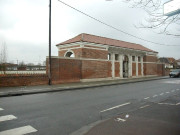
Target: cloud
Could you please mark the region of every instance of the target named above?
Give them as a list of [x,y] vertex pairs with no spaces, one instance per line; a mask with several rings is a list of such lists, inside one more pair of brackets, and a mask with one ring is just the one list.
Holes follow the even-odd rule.
[[[34,61],[40,57],[44,60],[48,54],[49,20],[49,14],[48,1],[40,0],[0,0],[0,40],[3,40],[7,42],[9,53],[9,59],[14,59]],[[133,38],[97,22],[77,12],[62,4],[56,0],[52,0],[52,54],[56,56],[58,51],[55,45],[66,40],[75,36],[81,33],[87,33],[107,37],[141,44],[149,48],[159,52],[159,56],[171,56],[176,58],[180,58],[178,51],[180,47],[172,47],[160,46],[149,43]],[[170,44],[180,44],[180,39],[154,33],[151,29],[138,29],[133,26],[142,21],[146,17],[146,13],[141,9],[135,9],[129,8],[128,4],[121,1],[114,1],[108,2],[104,0],[100,1],[94,0],[75,0],[77,1],[70,0],[66,0],[66,2],[82,11],[111,25],[129,33],[148,40],[161,43]],[[172,26],[172,29],[176,30],[176,27]]]

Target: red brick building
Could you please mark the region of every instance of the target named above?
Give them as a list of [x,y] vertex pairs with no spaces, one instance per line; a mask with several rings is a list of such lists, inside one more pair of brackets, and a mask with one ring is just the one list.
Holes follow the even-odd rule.
[[163,75],[163,66],[157,63],[157,56],[158,52],[149,49],[143,46],[138,44],[130,43],[118,40],[107,38],[83,33],[77,36],[62,43],[56,45],[58,49],[58,56],[52,56],[52,83],[74,82],[85,81],[109,79],[126,78],[147,76],[154,75],[154,76],[159,75]]

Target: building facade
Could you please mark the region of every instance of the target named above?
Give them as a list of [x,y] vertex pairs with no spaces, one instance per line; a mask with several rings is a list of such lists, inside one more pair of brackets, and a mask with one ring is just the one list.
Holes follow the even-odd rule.
[[158,60],[159,63],[163,63],[165,66],[165,68],[174,69],[172,68],[177,68],[177,62],[174,58],[170,57],[162,57],[158,59]]
[[64,82],[85,81],[109,79],[128,78],[148,76],[153,76],[162,75],[162,69],[161,65],[157,63],[157,56],[158,52],[154,51],[143,46],[138,44],[130,43],[118,40],[97,36],[83,33],[77,36],[62,43],[56,45],[58,49],[58,56],[52,56],[52,76],[54,83]]

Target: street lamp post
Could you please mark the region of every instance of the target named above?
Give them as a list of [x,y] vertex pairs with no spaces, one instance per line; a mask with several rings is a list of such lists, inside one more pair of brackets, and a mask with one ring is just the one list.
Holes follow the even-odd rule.
[[52,82],[51,79],[51,0],[49,0],[49,59],[48,63],[49,61],[48,66],[48,76],[49,80],[48,83],[50,86]]

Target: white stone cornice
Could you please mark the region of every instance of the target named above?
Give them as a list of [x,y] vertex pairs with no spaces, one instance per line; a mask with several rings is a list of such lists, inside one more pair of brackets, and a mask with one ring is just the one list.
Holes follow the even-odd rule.
[[149,56],[157,56],[159,54],[156,52],[146,52],[146,55]]
[[142,62],[145,64],[157,64],[157,62]]
[[87,45],[91,46],[100,47],[106,49],[108,48],[108,45],[99,44],[95,43],[85,42],[83,42],[83,45]]
[[65,51],[63,50],[67,51],[65,50],[70,50],[82,48],[83,47],[73,47],[71,48],[66,48],[58,50],[60,51]]
[[57,45],[58,50],[59,49],[73,46],[76,46],[81,45],[79,46],[83,45],[83,42],[77,42],[68,44],[61,45]]
[[[106,45],[99,44],[86,42],[76,42],[74,43],[67,44],[61,45],[57,45],[57,48],[60,50],[67,50],[66,46],[67,47],[69,48],[70,47],[73,47],[71,49],[84,48],[94,49],[99,50],[108,50],[108,46]],[[85,47],[85,45],[89,46],[91,47]],[[74,47],[72,46],[80,46],[78,47]]]
[[[51,56],[51,58],[65,59],[69,59],[80,60],[84,60],[97,61],[109,61],[111,60],[103,59],[99,59],[85,58],[81,58],[67,57],[55,56]],[[46,56],[46,58],[49,58],[49,56]]]
[[108,51],[113,53],[120,54],[131,54],[132,56],[135,55],[142,56],[146,55],[146,52],[138,50],[128,48],[118,47],[111,47],[111,45],[108,49]]

